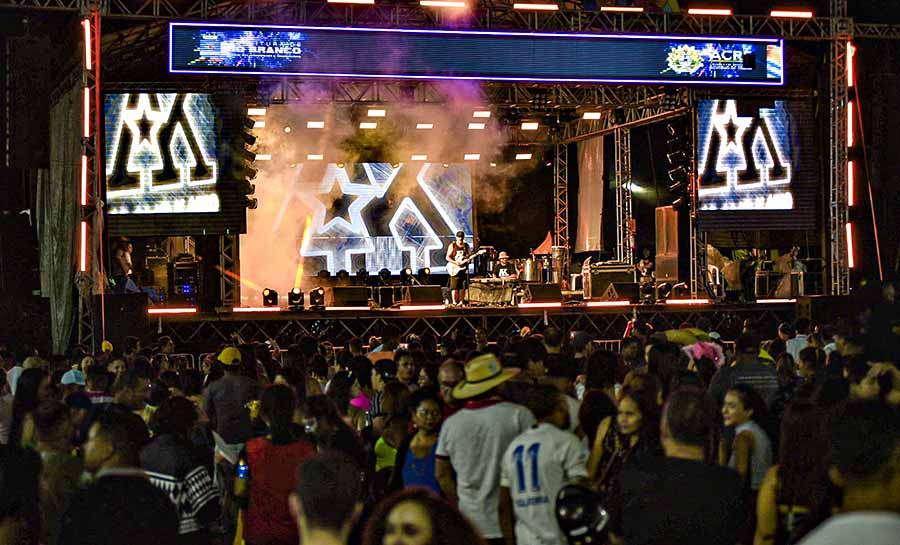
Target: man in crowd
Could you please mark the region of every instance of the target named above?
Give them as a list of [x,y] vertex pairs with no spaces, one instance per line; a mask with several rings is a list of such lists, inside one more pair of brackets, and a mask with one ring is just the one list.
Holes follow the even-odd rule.
[[72,455],[72,439],[74,435],[74,428],[68,405],[56,400],[48,400],[41,403],[34,412],[34,420],[37,438],[37,450],[42,460],[41,485],[41,544],[46,545],[56,545],[59,535],[61,518],[68,508],[71,499],[78,489],[83,469],[81,459]]
[[807,341],[810,331],[811,323],[809,319],[801,318],[796,321],[795,326],[796,333],[794,337],[786,341],[786,350],[793,358],[795,362],[798,362],[800,357],[800,352],[807,347]]
[[63,520],[59,543],[67,545],[155,545],[178,542],[177,525],[178,521],[174,506],[167,496],[151,484],[145,473],[138,468],[141,448],[148,439],[147,429],[140,417],[116,406],[112,406],[98,415],[91,427],[84,449],[84,467],[94,475],[94,482],[74,496]]
[[494,355],[486,354],[474,358],[465,366],[465,379],[453,389],[455,399],[466,400],[465,407],[446,420],[441,429],[436,452],[436,477],[446,497],[454,504],[458,504],[460,511],[470,519],[483,536],[495,545],[504,544],[498,515],[501,459],[506,449],[514,438],[534,424],[534,418],[527,408],[505,401],[498,390],[501,385],[519,373],[520,369],[510,368],[504,369]]
[[507,449],[502,460],[500,484],[500,519],[506,545],[539,545],[565,542],[556,520],[555,505],[556,496],[564,485],[574,479],[587,477],[588,451],[576,436],[566,430],[569,425],[569,410],[563,396],[551,385],[540,385],[533,388],[529,407],[539,422],[513,440]]
[[737,340],[735,348],[735,361],[720,368],[712,378],[709,388],[709,392],[717,403],[721,405],[728,390],[733,386],[740,383],[747,384],[755,389],[763,398],[769,406],[779,387],[775,369],[771,363],[764,361],[759,357],[760,345],[759,337],[753,332],[743,333]]
[[223,366],[225,375],[208,386],[204,392],[203,407],[210,421],[211,428],[229,445],[235,445],[238,452],[243,444],[253,436],[253,430],[246,404],[258,398],[259,386],[257,382],[240,374],[240,368],[242,360],[241,352],[236,347],[226,347],[219,355],[217,359]]
[[529,337],[518,343],[515,350],[518,354],[518,360],[524,370],[524,374],[530,380],[535,382],[543,379],[546,374],[546,367],[545,362],[548,358],[548,354],[544,344],[537,338],[533,337]]
[[896,545],[900,536],[900,424],[895,413],[884,404],[876,401],[864,401],[849,404],[840,418],[835,419],[831,433],[831,459],[833,464],[828,473],[834,485],[842,489],[843,499],[840,513],[831,517],[802,540],[800,545],[840,545],[852,543],[871,545]]
[[652,464],[629,466],[622,470],[609,498],[611,540],[613,544],[690,543],[694,545],[733,545],[737,543],[745,516],[742,481],[733,470],[707,462],[712,458],[714,436],[720,417],[711,398],[700,389],[683,388],[672,394],[664,409],[661,425],[661,436],[665,457]]
[[445,412],[444,417],[447,418],[461,408],[462,404],[460,400],[455,399],[452,394],[453,390],[464,378],[464,366],[458,361],[454,359],[448,359],[441,364],[438,374],[438,383],[441,397],[445,404]]
[[113,399],[107,392],[109,381],[109,374],[98,365],[94,365],[87,369],[85,378],[86,388],[85,393],[94,405],[101,405],[111,403]]
[[290,510],[297,523],[301,543],[313,545],[346,545],[351,529],[362,510],[360,499],[362,492],[359,469],[351,460],[339,454],[329,453],[309,458],[300,464],[297,471],[297,489],[289,498]]

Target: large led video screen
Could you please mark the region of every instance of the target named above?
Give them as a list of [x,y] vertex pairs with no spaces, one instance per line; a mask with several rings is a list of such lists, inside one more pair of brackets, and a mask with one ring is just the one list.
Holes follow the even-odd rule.
[[214,107],[210,96],[202,94],[150,93],[124,93],[105,95],[105,152],[106,210],[108,214],[210,213],[220,211],[220,203],[216,188],[218,177],[217,149]]
[[777,38],[558,33],[379,28],[354,28],[174,22],[169,25],[169,72],[186,73],[392,78],[605,83],[652,83],[742,85],[784,85],[784,42]]
[[312,161],[295,164],[281,164],[276,160],[259,163],[258,190],[261,207],[248,213],[248,232],[241,240],[243,274],[255,282],[277,283],[292,279],[299,265],[302,276],[313,276],[324,269],[333,274],[343,269],[353,274],[363,268],[373,275],[385,268],[398,275],[407,266],[415,272],[426,267],[439,274],[446,270],[445,250],[457,231],[463,231],[470,246],[474,240],[473,177],[468,165],[421,162],[399,163],[332,163]]
[[109,93],[104,96],[103,167],[105,183],[105,208],[108,230],[111,235],[175,235],[220,234],[229,230],[242,231],[245,227],[244,209],[241,196],[234,191],[224,191],[220,152],[222,142],[231,137],[236,121],[222,100],[211,94],[139,91]]
[[707,230],[726,229],[783,229],[814,228],[816,215],[816,193],[815,126],[811,104],[801,100],[713,99],[700,101],[698,106],[697,171],[699,211],[698,218],[700,227]]

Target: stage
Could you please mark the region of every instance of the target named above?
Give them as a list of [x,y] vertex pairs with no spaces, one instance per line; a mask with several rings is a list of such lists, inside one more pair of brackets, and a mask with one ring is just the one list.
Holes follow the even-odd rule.
[[396,326],[405,335],[433,335],[440,338],[458,329],[470,334],[477,328],[483,328],[492,340],[499,336],[516,334],[526,327],[533,330],[552,325],[563,331],[581,330],[589,332],[599,341],[615,341],[621,338],[628,321],[635,316],[650,323],[658,331],[677,328],[683,323],[695,323],[701,318],[707,318],[723,339],[732,340],[738,336],[745,319],[754,320],[762,333],[774,336],[778,323],[794,321],[796,302],[782,302],[747,304],[673,304],[635,305],[622,302],[596,302],[590,307],[585,304],[532,306],[528,307],[486,307],[474,308],[404,307],[400,309],[376,310],[352,309],[288,311],[276,307],[214,312],[159,313],[162,309],[152,310],[148,317],[156,333],[173,337],[180,350],[197,354],[216,350],[220,344],[230,342],[236,333],[246,342],[275,342],[282,348],[288,346],[296,334],[325,335],[339,347],[352,337],[359,337],[367,344],[369,336],[378,335],[386,325]]

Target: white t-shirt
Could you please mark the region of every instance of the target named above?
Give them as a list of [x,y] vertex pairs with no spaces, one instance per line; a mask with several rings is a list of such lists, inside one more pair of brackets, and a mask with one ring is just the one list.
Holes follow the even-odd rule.
[[809,534],[797,545],[843,545],[854,544],[877,545],[898,545],[900,541],[900,514],[889,512],[854,512],[835,515],[827,520]]
[[586,465],[590,453],[574,434],[560,429],[549,423],[541,423],[519,435],[510,445],[504,454],[501,475],[501,486],[508,488],[513,502],[516,521],[515,529],[517,544],[522,545],[564,545],[566,541],[557,524],[555,512],[556,497],[562,487],[575,477],[587,477]]
[[498,514],[501,460],[506,449],[515,437],[534,424],[535,420],[530,411],[522,406],[507,402],[499,402],[488,406],[462,409],[446,420],[441,429],[435,456],[448,459],[456,472],[457,490],[460,511],[470,520],[486,539],[502,538]]
[[808,336],[798,334],[793,338],[786,340],[786,350],[793,358],[795,363],[799,361],[799,352],[808,346]]
[[568,411],[570,419],[568,431],[574,433],[577,428],[579,422],[578,417],[580,409],[580,401],[570,396],[565,395],[565,400],[567,404]]

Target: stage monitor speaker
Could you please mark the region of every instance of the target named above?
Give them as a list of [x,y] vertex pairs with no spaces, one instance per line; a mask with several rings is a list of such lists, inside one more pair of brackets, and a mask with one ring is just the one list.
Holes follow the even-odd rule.
[[525,302],[532,302],[536,303],[545,302],[562,302],[562,294],[560,285],[555,283],[545,284],[535,284],[525,284]]
[[366,287],[354,286],[335,286],[330,288],[326,288],[326,305],[337,307],[368,307],[370,295],[370,289]]
[[678,229],[678,212],[672,206],[656,207],[656,248],[655,277],[657,282],[667,282],[671,283],[678,282],[678,256],[679,252]]
[[405,305],[436,305],[443,304],[442,288],[438,285],[423,285],[421,286],[407,286],[403,288],[401,302]]
[[596,268],[592,267],[589,279],[584,291],[585,295],[585,299],[601,298],[606,292],[610,285],[614,283],[625,283],[634,282],[635,278],[635,269],[628,265],[623,265],[616,267],[610,267]]
[[608,301],[616,301],[627,300],[633,303],[639,302],[640,297],[639,284],[632,282],[613,282],[608,287],[601,298],[601,300]]
[[[134,293],[132,294],[107,294],[103,296],[105,305],[106,339],[110,341],[117,350],[121,351],[126,337],[133,336],[146,341],[150,339],[155,331],[153,322],[149,318],[147,313],[148,303],[148,296],[144,293]],[[94,334],[97,350],[102,339],[101,322],[101,296],[97,294],[94,298]]]

